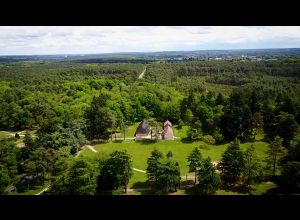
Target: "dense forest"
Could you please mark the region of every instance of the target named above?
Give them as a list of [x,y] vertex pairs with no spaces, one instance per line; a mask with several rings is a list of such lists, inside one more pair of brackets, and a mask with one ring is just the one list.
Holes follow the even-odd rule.
[[[189,127],[187,141],[191,142],[203,140],[213,144],[231,143],[233,149],[238,143],[237,139],[242,142],[253,141],[256,134],[263,133],[267,141],[275,146],[282,145],[286,153],[282,160],[284,184],[299,188],[299,175],[293,172],[300,164],[299,152],[300,96],[300,61],[296,59],[283,59],[275,61],[229,61],[225,60],[203,61],[199,60],[166,62],[161,61],[144,64],[137,62],[103,63],[96,60],[64,61],[36,61],[0,62],[0,130],[16,132],[26,129],[23,148],[16,147],[15,141],[19,136],[1,140],[0,147],[0,180],[0,193],[4,193],[7,186],[18,181],[25,175],[37,176],[36,181],[44,181],[45,175],[50,175],[54,182],[58,183],[52,190],[54,194],[93,194],[110,188],[110,184],[104,181],[109,179],[117,186],[124,185],[126,189],[130,172],[130,159],[125,152],[116,152],[110,157],[127,161],[125,169],[128,175],[117,181],[107,169],[112,169],[115,163],[109,159],[99,159],[101,166],[95,166],[92,161],[74,160],[73,156],[90,140],[108,141],[112,132],[121,132],[127,127],[146,118],[159,122],[169,120],[175,125]],[[79,173],[90,188],[65,189],[61,182],[64,178],[74,187],[77,183],[72,178],[73,172],[80,168],[85,170],[91,178]],[[169,158],[161,161],[160,167],[172,166],[176,174],[178,164]],[[204,162],[206,171],[198,174],[203,176],[207,172],[211,172],[210,159],[206,159]],[[225,173],[224,181],[234,181],[233,177]],[[146,74],[141,80],[137,78],[146,67]],[[178,180],[175,174],[174,179],[176,189]],[[28,131],[37,131],[35,137]],[[160,192],[169,191],[162,186]],[[90,182],[93,176],[99,178]],[[157,188],[161,184],[158,177]],[[65,168],[69,172],[62,174]],[[104,170],[98,177],[99,170]]]

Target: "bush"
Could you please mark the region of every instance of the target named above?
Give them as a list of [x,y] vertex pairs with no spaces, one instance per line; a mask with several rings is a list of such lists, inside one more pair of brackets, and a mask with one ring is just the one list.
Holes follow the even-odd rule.
[[202,136],[204,137],[202,138],[205,143],[212,145],[216,143],[215,139],[210,135],[204,135],[206,136]]
[[224,137],[220,130],[216,130],[213,135],[214,140],[215,138],[216,143],[222,143],[224,141]]
[[178,122],[177,128],[180,129],[182,129],[183,125],[184,127],[184,122],[180,119]]
[[20,136],[17,132],[15,135],[16,140],[17,139],[21,138],[20,137]]

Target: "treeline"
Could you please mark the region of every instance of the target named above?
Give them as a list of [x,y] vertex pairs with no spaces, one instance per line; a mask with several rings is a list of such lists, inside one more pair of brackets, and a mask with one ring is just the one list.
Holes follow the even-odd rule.
[[110,64],[106,63],[100,64],[82,64],[78,63],[66,62],[60,61],[62,62],[47,62],[43,63],[37,62],[26,62],[7,64],[0,64],[1,69],[0,76],[1,80],[9,81],[12,83],[19,82],[24,82],[24,84],[37,84],[45,81],[45,80],[49,83],[57,83],[68,80],[71,81],[79,81],[87,79],[108,78],[118,78],[121,80],[128,80],[132,82],[135,81],[138,76],[144,69],[144,65],[140,64],[122,63],[114,63]]
[[159,74],[165,76],[160,80],[164,80],[168,81],[173,75],[180,77],[187,76],[211,76],[222,73],[225,74],[241,74],[245,76],[256,74],[261,74],[273,76],[295,77],[299,77],[300,67],[300,62],[291,62],[283,60],[278,61],[256,61],[258,62],[248,61],[184,61],[168,63],[153,63],[149,68],[149,74],[146,75],[149,80],[154,77],[154,79],[159,80],[158,78],[155,78]]

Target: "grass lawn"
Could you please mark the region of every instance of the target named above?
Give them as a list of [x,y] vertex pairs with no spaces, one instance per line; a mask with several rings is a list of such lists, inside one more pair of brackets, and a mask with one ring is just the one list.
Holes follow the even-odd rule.
[[187,138],[187,134],[189,127],[190,126],[182,126],[182,128],[180,129],[178,129],[178,126],[174,126],[173,129],[173,133],[175,137],[186,138]]
[[0,131],[0,140],[2,138],[6,138],[11,137],[8,132],[2,131]]
[[[133,125],[129,126],[128,125],[125,131],[125,136],[128,138],[134,137],[134,135],[139,124],[140,123],[134,123]],[[116,137],[119,138],[123,138],[124,136],[123,132],[119,133],[116,133]],[[114,139],[114,134],[113,137]]]
[[259,184],[253,185],[253,189],[254,188],[251,192],[252,195],[258,195],[265,194],[268,190],[273,189],[277,187],[278,187],[275,183],[271,182],[267,181],[269,182],[263,182]]
[[[147,142],[133,141],[128,141],[111,142],[104,144],[98,144],[93,147],[99,152],[96,153],[87,148],[84,149],[81,155],[83,157],[88,157],[95,158],[102,154],[109,154],[116,150],[126,150],[132,157],[133,163],[133,167],[142,170],[146,170],[147,164],[147,158],[149,158],[152,150],[156,148],[163,152],[166,155],[168,151],[173,151],[173,158],[179,162],[180,168],[181,176],[185,176],[188,172],[188,163],[186,158],[195,147],[200,147],[203,157],[211,157],[212,161],[216,161],[221,159],[221,155],[227,148],[228,144],[220,145],[209,145],[201,141],[197,142],[189,143],[185,143],[180,140],[169,141],[165,141],[161,140],[157,142]],[[147,178],[145,173],[135,171],[129,183],[129,188],[146,188],[145,182]],[[245,143],[240,145],[242,150],[245,150],[249,145],[253,144],[255,148],[258,155],[262,158],[265,156],[265,152],[269,143],[264,142],[260,140],[257,140],[253,143]],[[252,194],[259,194],[263,191],[270,186],[258,185],[256,191]],[[218,195],[237,194],[233,192],[225,192],[224,190],[220,190],[217,193]],[[134,194],[138,194],[135,191]]]

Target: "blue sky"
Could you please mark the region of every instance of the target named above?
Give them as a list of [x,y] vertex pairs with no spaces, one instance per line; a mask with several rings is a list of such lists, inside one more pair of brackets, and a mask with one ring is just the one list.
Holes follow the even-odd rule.
[[115,26],[111,27],[105,26],[83,26],[85,27],[75,26],[70,27],[64,26],[37,26],[33,27],[27,26],[0,26],[0,55],[21,55],[44,54],[76,54],[99,53],[133,52],[193,50],[224,49],[245,49],[268,48],[300,48],[300,26],[268,26],[264,27],[246,26],[206,26],[202,27],[194,26],[148,26],[144,27],[140,26]]

